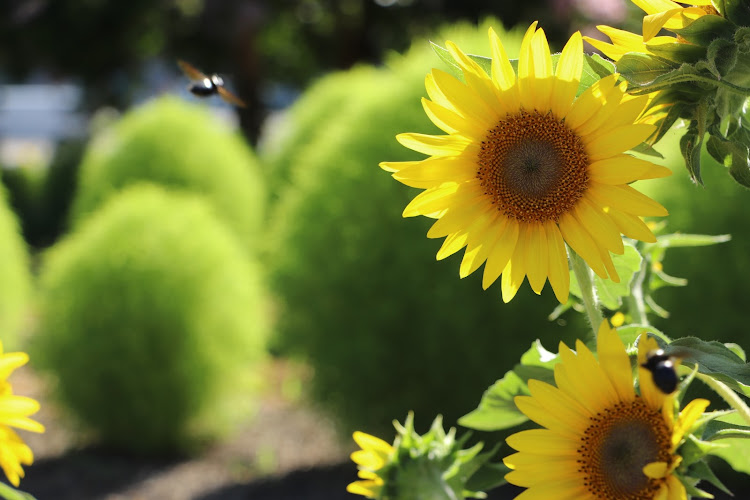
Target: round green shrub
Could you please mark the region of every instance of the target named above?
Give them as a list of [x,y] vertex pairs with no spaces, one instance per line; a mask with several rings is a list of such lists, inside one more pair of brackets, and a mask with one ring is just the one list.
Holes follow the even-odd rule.
[[224,429],[228,409],[238,402],[237,395],[249,401],[245,380],[264,352],[267,325],[259,269],[251,262],[234,237],[202,197],[184,193],[171,193],[156,185],[135,186],[112,198],[105,206],[47,253],[41,273],[41,322],[32,347],[41,365],[59,380],[59,395],[64,405],[108,445],[140,452],[156,452],[187,449],[204,439],[216,438]]
[[187,190],[205,195],[215,207],[217,212],[251,249],[256,239],[264,216],[265,194],[263,179],[255,157],[249,147],[239,135],[231,131],[203,106],[189,103],[174,97],[162,97],[127,113],[118,123],[95,138],[87,149],[80,169],[78,190],[72,208],[73,221],[80,220],[96,209],[112,194],[131,184],[145,181]]
[[[392,58],[388,68],[369,71],[369,77],[336,75],[341,102],[346,103],[346,110],[332,115],[325,109],[311,140],[294,142],[291,183],[282,190],[271,220],[272,234],[268,253],[272,280],[280,308],[273,347],[280,353],[298,353],[311,364],[314,373],[309,389],[311,397],[330,411],[345,433],[357,429],[386,434],[392,432],[390,422],[412,410],[428,420],[441,412],[449,424],[476,407],[485,389],[508,370],[537,337],[554,351],[562,335],[569,339],[585,332],[581,315],[570,314],[567,328],[546,319],[557,303],[549,289],[539,298],[525,285],[511,304],[502,303],[499,286],[481,290],[481,271],[461,281],[458,276],[461,254],[437,263],[434,257],[442,242],[425,237],[431,222],[425,218],[403,219],[400,213],[418,191],[402,186],[377,166],[380,161],[408,161],[422,156],[399,145],[394,136],[401,132],[435,133],[419,102],[424,93],[424,77],[431,67],[442,64],[423,41],[402,59]],[[488,51],[487,26],[472,30],[475,43]],[[522,36],[518,32],[502,38],[509,51],[517,50]],[[303,97],[295,107],[316,104]],[[304,115],[303,111],[292,110],[291,117]]]
[[12,350],[19,347],[21,342],[19,336],[25,325],[28,317],[32,286],[32,280],[29,268],[29,258],[27,249],[16,217],[7,204],[5,190],[0,186],[0,336],[0,340],[6,350]]
[[674,171],[671,177],[645,183],[639,188],[664,205],[670,211],[666,221],[666,232],[706,234],[731,234],[731,241],[711,246],[692,248],[676,248],[668,250],[664,262],[664,272],[689,280],[687,286],[678,288],[667,287],[656,291],[656,302],[670,313],[669,319],[655,318],[655,324],[673,337],[696,336],[704,339],[738,343],[746,349],[750,349],[750,336],[747,325],[747,297],[750,292],[750,260],[747,255],[750,244],[750,224],[746,221],[750,202],[750,191],[737,184],[728,174],[725,167],[718,165],[707,153],[702,155],[702,175],[705,186],[695,185],[689,178],[679,151],[679,134],[674,130],[655,148],[666,156],[663,162]]

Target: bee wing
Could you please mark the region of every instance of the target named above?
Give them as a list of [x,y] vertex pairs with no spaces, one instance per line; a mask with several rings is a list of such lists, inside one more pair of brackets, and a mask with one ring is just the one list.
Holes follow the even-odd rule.
[[239,107],[246,107],[245,102],[227,90],[223,87],[219,86],[217,90],[219,94],[225,102],[232,104]]
[[190,64],[182,60],[177,60],[178,64],[181,69],[186,76],[193,80],[203,80],[209,78],[205,74]]

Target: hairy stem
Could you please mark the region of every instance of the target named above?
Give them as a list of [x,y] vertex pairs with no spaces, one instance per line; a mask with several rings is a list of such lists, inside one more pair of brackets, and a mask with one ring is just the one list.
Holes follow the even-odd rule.
[[593,334],[592,338],[596,339],[596,335],[603,318],[600,310],[593,279],[592,271],[583,259],[571,249],[569,247],[569,252],[571,265],[579,285],[584,306]]

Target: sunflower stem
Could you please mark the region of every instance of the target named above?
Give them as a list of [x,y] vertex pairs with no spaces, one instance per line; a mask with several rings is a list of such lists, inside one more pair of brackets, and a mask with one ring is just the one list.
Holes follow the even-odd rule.
[[712,389],[734,409],[741,415],[744,420],[750,424],[750,409],[735,392],[724,383],[702,373],[697,373],[696,377],[707,385]]
[[634,277],[631,287],[631,294],[625,298],[625,301],[633,323],[644,325],[649,325],[643,293],[643,285],[646,274],[646,259],[643,259],[639,270]]
[[592,271],[586,263],[573,249],[569,248],[571,265],[579,285],[581,296],[588,319],[593,332],[593,339],[595,339],[600,325],[603,318],[600,309],[593,280],[593,276]]

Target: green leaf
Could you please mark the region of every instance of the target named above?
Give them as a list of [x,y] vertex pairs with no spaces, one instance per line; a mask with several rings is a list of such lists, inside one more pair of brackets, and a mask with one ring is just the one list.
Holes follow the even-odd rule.
[[579,87],[577,93],[579,95],[597,81],[616,72],[615,64],[603,58],[597,54],[590,55],[588,54],[584,54],[584,61],[582,75]]
[[616,331],[627,347],[632,347],[639,336],[645,333],[649,333],[654,337],[662,341],[663,344],[667,344],[672,341],[668,336],[659,330],[652,326],[648,325],[630,324],[632,325],[625,325],[617,328]]
[[550,382],[554,380],[553,370],[554,365],[559,362],[559,356],[544,349],[539,340],[536,340],[528,351],[522,355],[521,362],[485,391],[477,409],[459,419],[459,424],[467,428],[484,431],[492,431],[510,428],[525,422],[528,418],[516,408],[513,398],[518,395],[529,395],[527,381],[531,378]]
[[29,494],[19,490],[15,489],[9,485],[0,482],[0,496],[6,500],[35,500],[35,497]]
[[682,359],[685,363],[697,364],[700,373],[710,376],[725,383],[734,390],[746,396],[750,395],[750,366],[738,355],[722,343],[715,341],[706,342],[695,337],[684,337],[674,341],[663,349],[666,353]]
[[459,419],[459,424],[468,428],[483,431],[492,431],[504,429],[516,426],[528,420],[526,416],[518,410],[513,401],[514,396],[529,394],[526,384],[514,371],[508,371],[503,377],[485,391],[477,409]]
[[[628,243],[624,243],[624,253],[621,255],[612,255],[612,260],[620,279],[619,284],[607,279],[603,279],[597,276],[594,277],[594,283],[597,291],[598,297],[603,306],[611,310],[615,310],[619,309],[622,303],[621,297],[630,296],[630,285],[634,276],[640,269],[642,258],[634,246]],[[570,269],[570,293],[579,298],[581,297],[580,287],[574,272]]]
[[726,242],[731,240],[731,235],[727,234],[721,235],[712,235],[690,234],[675,233],[671,234],[663,235],[658,236],[656,246],[663,248],[694,247],[706,246]]
[[716,419],[714,419],[707,424],[702,437],[703,440],[710,441],[733,438],[746,439],[750,439],[750,427],[743,425],[723,421]]
[[433,50],[442,61],[446,64],[447,68],[447,72],[458,79],[464,81],[463,74],[459,66],[455,61],[448,50],[441,46],[433,42],[430,42],[431,46]]
[[[730,464],[735,471],[742,472],[746,474],[750,474],[750,440],[741,438],[722,440],[727,446],[723,448],[713,450],[710,454],[720,457]],[[719,417],[721,421],[736,425],[740,422],[744,422],[738,414],[734,413],[725,416]]]
[[625,250],[623,255],[612,255],[612,260],[615,268],[620,278],[620,283],[616,283],[611,280],[605,280],[596,275],[594,281],[599,298],[603,306],[611,310],[615,310],[619,309],[622,303],[621,297],[630,296],[630,286],[634,276],[640,269],[642,260],[641,256],[634,246],[628,243],[624,244]]
[[733,39],[736,27],[732,22],[720,16],[712,15],[706,15],[700,17],[684,28],[669,30],[679,35],[690,43],[704,47],[706,47],[714,40],[718,38],[723,38],[729,40]]

